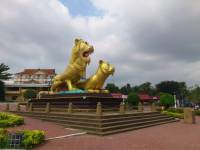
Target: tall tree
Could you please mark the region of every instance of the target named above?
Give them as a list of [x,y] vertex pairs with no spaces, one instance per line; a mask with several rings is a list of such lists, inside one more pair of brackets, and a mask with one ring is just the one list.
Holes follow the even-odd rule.
[[4,82],[0,81],[0,101],[4,101],[5,99],[5,88],[4,90],[5,87]]
[[126,85],[121,87],[120,92],[123,94],[128,95],[131,91],[132,89],[130,84],[128,82]]
[[155,87],[152,86],[150,82],[144,82],[146,83],[142,83],[142,84],[138,86],[139,90],[138,92],[143,92],[150,95],[157,95],[157,91],[156,91]]
[[200,103],[200,88],[197,84],[196,86],[189,89],[188,96],[187,96],[189,100],[193,102],[194,103]]
[[113,83],[107,83],[106,87],[104,88],[106,89],[110,92],[112,93],[116,93],[119,92],[119,87],[117,86]]
[[11,74],[7,72],[10,68],[6,65],[3,63],[1,63],[0,66],[0,81],[5,80],[6,80],[10,79],[11,75]]
[[160,82],[160,83],[156,85],[156,87],[158,91],[159,92],[168,93],[172,95],[176,94],[177,98],[179,99],[183,99],[183,95],[185,98],[185,96],[187,92],[187,87],[185,82],[169,81],[164,81]]
[[6,65],[2,63],[0,63],[0,101],[4,101],[5,99],[5,86],[3,80],[8,80],[9,78],[10,80],[11,74],[7,72],[9,69],[10,68]]

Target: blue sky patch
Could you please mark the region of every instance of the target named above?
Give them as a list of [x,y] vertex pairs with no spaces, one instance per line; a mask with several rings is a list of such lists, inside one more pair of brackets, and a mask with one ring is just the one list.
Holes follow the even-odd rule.
[[70,14],[73,16],[102,16],[103,12],[100,10],[99,10],[95,7],[94,6],[91,2],[90,0],[60,0],[69,10]]

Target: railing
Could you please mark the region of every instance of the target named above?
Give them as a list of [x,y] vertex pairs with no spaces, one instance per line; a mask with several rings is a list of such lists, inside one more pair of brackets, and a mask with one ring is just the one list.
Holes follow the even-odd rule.
[[[95,105],[95,107],[87,109],[87,108],[80,107],[77,105],[75,105],[71,102],[68,103],[68,105],[64,105],[61,107],[58,106],[60,105],[56,105],[52,103],[48,102],[40,103],[40,105],[35,104],[30,102],[29,104],[27,103],[26,107],[26,111],[29,112],[43,112],[47,113],[54,112],[61,112],[71,114],[77,112],[91,112],[96,113],[97,116],[101,116],[104,112],[106,112],[110,109],[110,111],[117,113],[122,115],[127,113],[131,111],[128,105],[121,102],[119,106],[117,107],[111,108],[106,108],[101,104],[103,103],[99,102]],[[144,110],[144,106],[141,104],[140,104],[135,108],[137,108],[137,112],[143,112]],[[150,111],[154,112],[157,111],[157,108],[153,103],[150,107]],[[20,103],[18,103],[16,109],[16,111],[20,112],[21,110],[22,112]],[[6,105],[6,111],[8,111],[10,110],[10,106],[8,102]]]

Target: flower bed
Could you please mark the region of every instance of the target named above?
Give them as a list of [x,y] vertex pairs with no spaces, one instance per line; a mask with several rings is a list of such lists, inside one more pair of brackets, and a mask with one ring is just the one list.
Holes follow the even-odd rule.
[[0,112],[0,128],[12,127],[13,126],[20,125],[24,124],[24,118],[20,116],[8,113],[2,112]]
[[[18,131],[17,134],[21,134],[22,135],[22,139],[21,140],[18,148],[22,148],[29,149],[33,148],[33,146],[37,145],[43,142],[44,142],[45,138],[45,134],[44,131],[38,130],[25,130],[23,131]],[[0,127],[0,149],[3,148],[13,148],[9,145],[14,144],[11,141],[8,131],[5,129],[1,129]]]
[[163,114],[176,118],[183,119],[184,115],[183,117],[183,113],[177,113],[166,111],[162,111],[162,115]]

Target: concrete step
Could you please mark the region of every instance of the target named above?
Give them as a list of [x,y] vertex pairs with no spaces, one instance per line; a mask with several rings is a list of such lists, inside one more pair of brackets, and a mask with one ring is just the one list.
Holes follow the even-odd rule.
[[38,119],[42,119],[42,120],[54,122],[59,123],[74,124],[78,124],[90,126],[100,126],[104,127],[113,125],[124,124],[137,122],[141,121],[145,121],[162,118],[166,118],[167,116],[159,114],[153,114],[147,115],[147,114],[143,116],[136,116],[122,117],[120,116],[119,118],[101,119],[100,118],[90,119],[78,118],[71,116],[65,117],[67,116],[61,117],[63,116],[53,116],[45,114],[34,114],[24,113],[23,115],[36,118]]
[[110,122],[101,122],[101,120],[90,120],[86,121],[84,120],[70,119],[66,119],[60,118],[62,119],[57,118],[43,117],[42,116],[38,118],[45,121],[47,121],[63,124],[76,124],[88,126],[105,127],[117,125],[124,124],[134,123],[138,122],[136,123],[143,121],[147,121],[157,119],[164,119],[164,118],[168,119],[168,117],[166,116],[160,116],[144,118],[136,119],[126,120]]
[[142,125],[154,123],[173,120],[175,119],[170,117],[168,118],[154,119],[146,121],[133,122],[133,123],[122,124],[111,126],[106,127],[102,127],[102,131],[104,132],[107,131],[120,129],[124,128],[128,128],[133,126],[137,127],[135,126],[140,126]]
[[48,117],[50,118],[44,117],[40,117],[38,118],[45,121],[56,122],[54,123],[65,124],[75,124],[88,126],[99,127],[105,127],[117,125],[124,124],[134,123],[138,122],[137,123],[141,121],[146,121],[158,119],[164,119],[164,118],[168,119],[168,117],[164,116],[158,116],[160,117],[155,116],[157,117],[152,117],[140,119],[125,120],[121,121],[109,122],[101,122],[101,120],[92,120],[88,121],[82,120],[81,121],[76,119],[77,120],[69,119],[64,119],[54,118]]
[[136,114],[136,115],[134,114],[126,116],[127,115],[122,116],[124,115],[117,115],[117,119],[113,114],[113,118],[112,119],[110,115],[109,118],[105,118],[104,120],[104,116],[102,117],[95,116],[94,118],[94,116],[90,118],[86,117],[83,117],[79,115],[64,115],[54,114],[38,113],[34,113],[24,112],[26,113],[13,112],[15,113],[26,116],[36,117],[41,118],[47,117],[48,118],[52,118],[50,119],[54,118],[62,120],[62,119],[65,120],[74,120],[87,122],[89,121],[98,122],[100,121],[104,123],[105,122],[112,122],[125,120],[126,121],[136,119],[141,119],[139,118],[143,119],[146,118],[155,117],[164,116],[161,114],[156,113],[150,114],[152,113],[148,114]]
[[66,127],[81,129],[87,131],[88,133],[100,135],[105,135],[110,134],[127,131],[156,125],[160,124],[173,122],[178,121],[173,118],[156,112],[144,113],[125,114],[123,115],[114,113],[112,114],[100,116],[96,116],[95,114],[64,114],[54,113],[34,112],[12,112],[20,115],[27,116],[40,119],[46,121],[55,122],[53,123],[59,124]]
[[113,126],[105,127],[96,127],[88,126],[84,126],[77,124],[59,124],[65,126],[65,127],[69,127],[73,128],[82,129],[88,131],[102,132],[106,132],[111,131],[122,129],[135,127],[140,126],[149,125],[147,124],[152,124],[160,122],[163,122],[174,121],[174,119],[170,118],[166,119],[157,119],[149,121],[144,121],[136,123],[124,124],[117,125]]
[[113,130],[105,132],[101,132],[87,131],[87,130],[85,131],[91,134],[94,134],[103,136],[113,134],[124,132],[131,131],[131,130],[135,130],[149,127],[154,126],[165,124],[170,123],[176,122],[179,120],[169,120],[171,121],[166,121],[155,123],[148,124],[134,127],[126,128],[115,130]]

